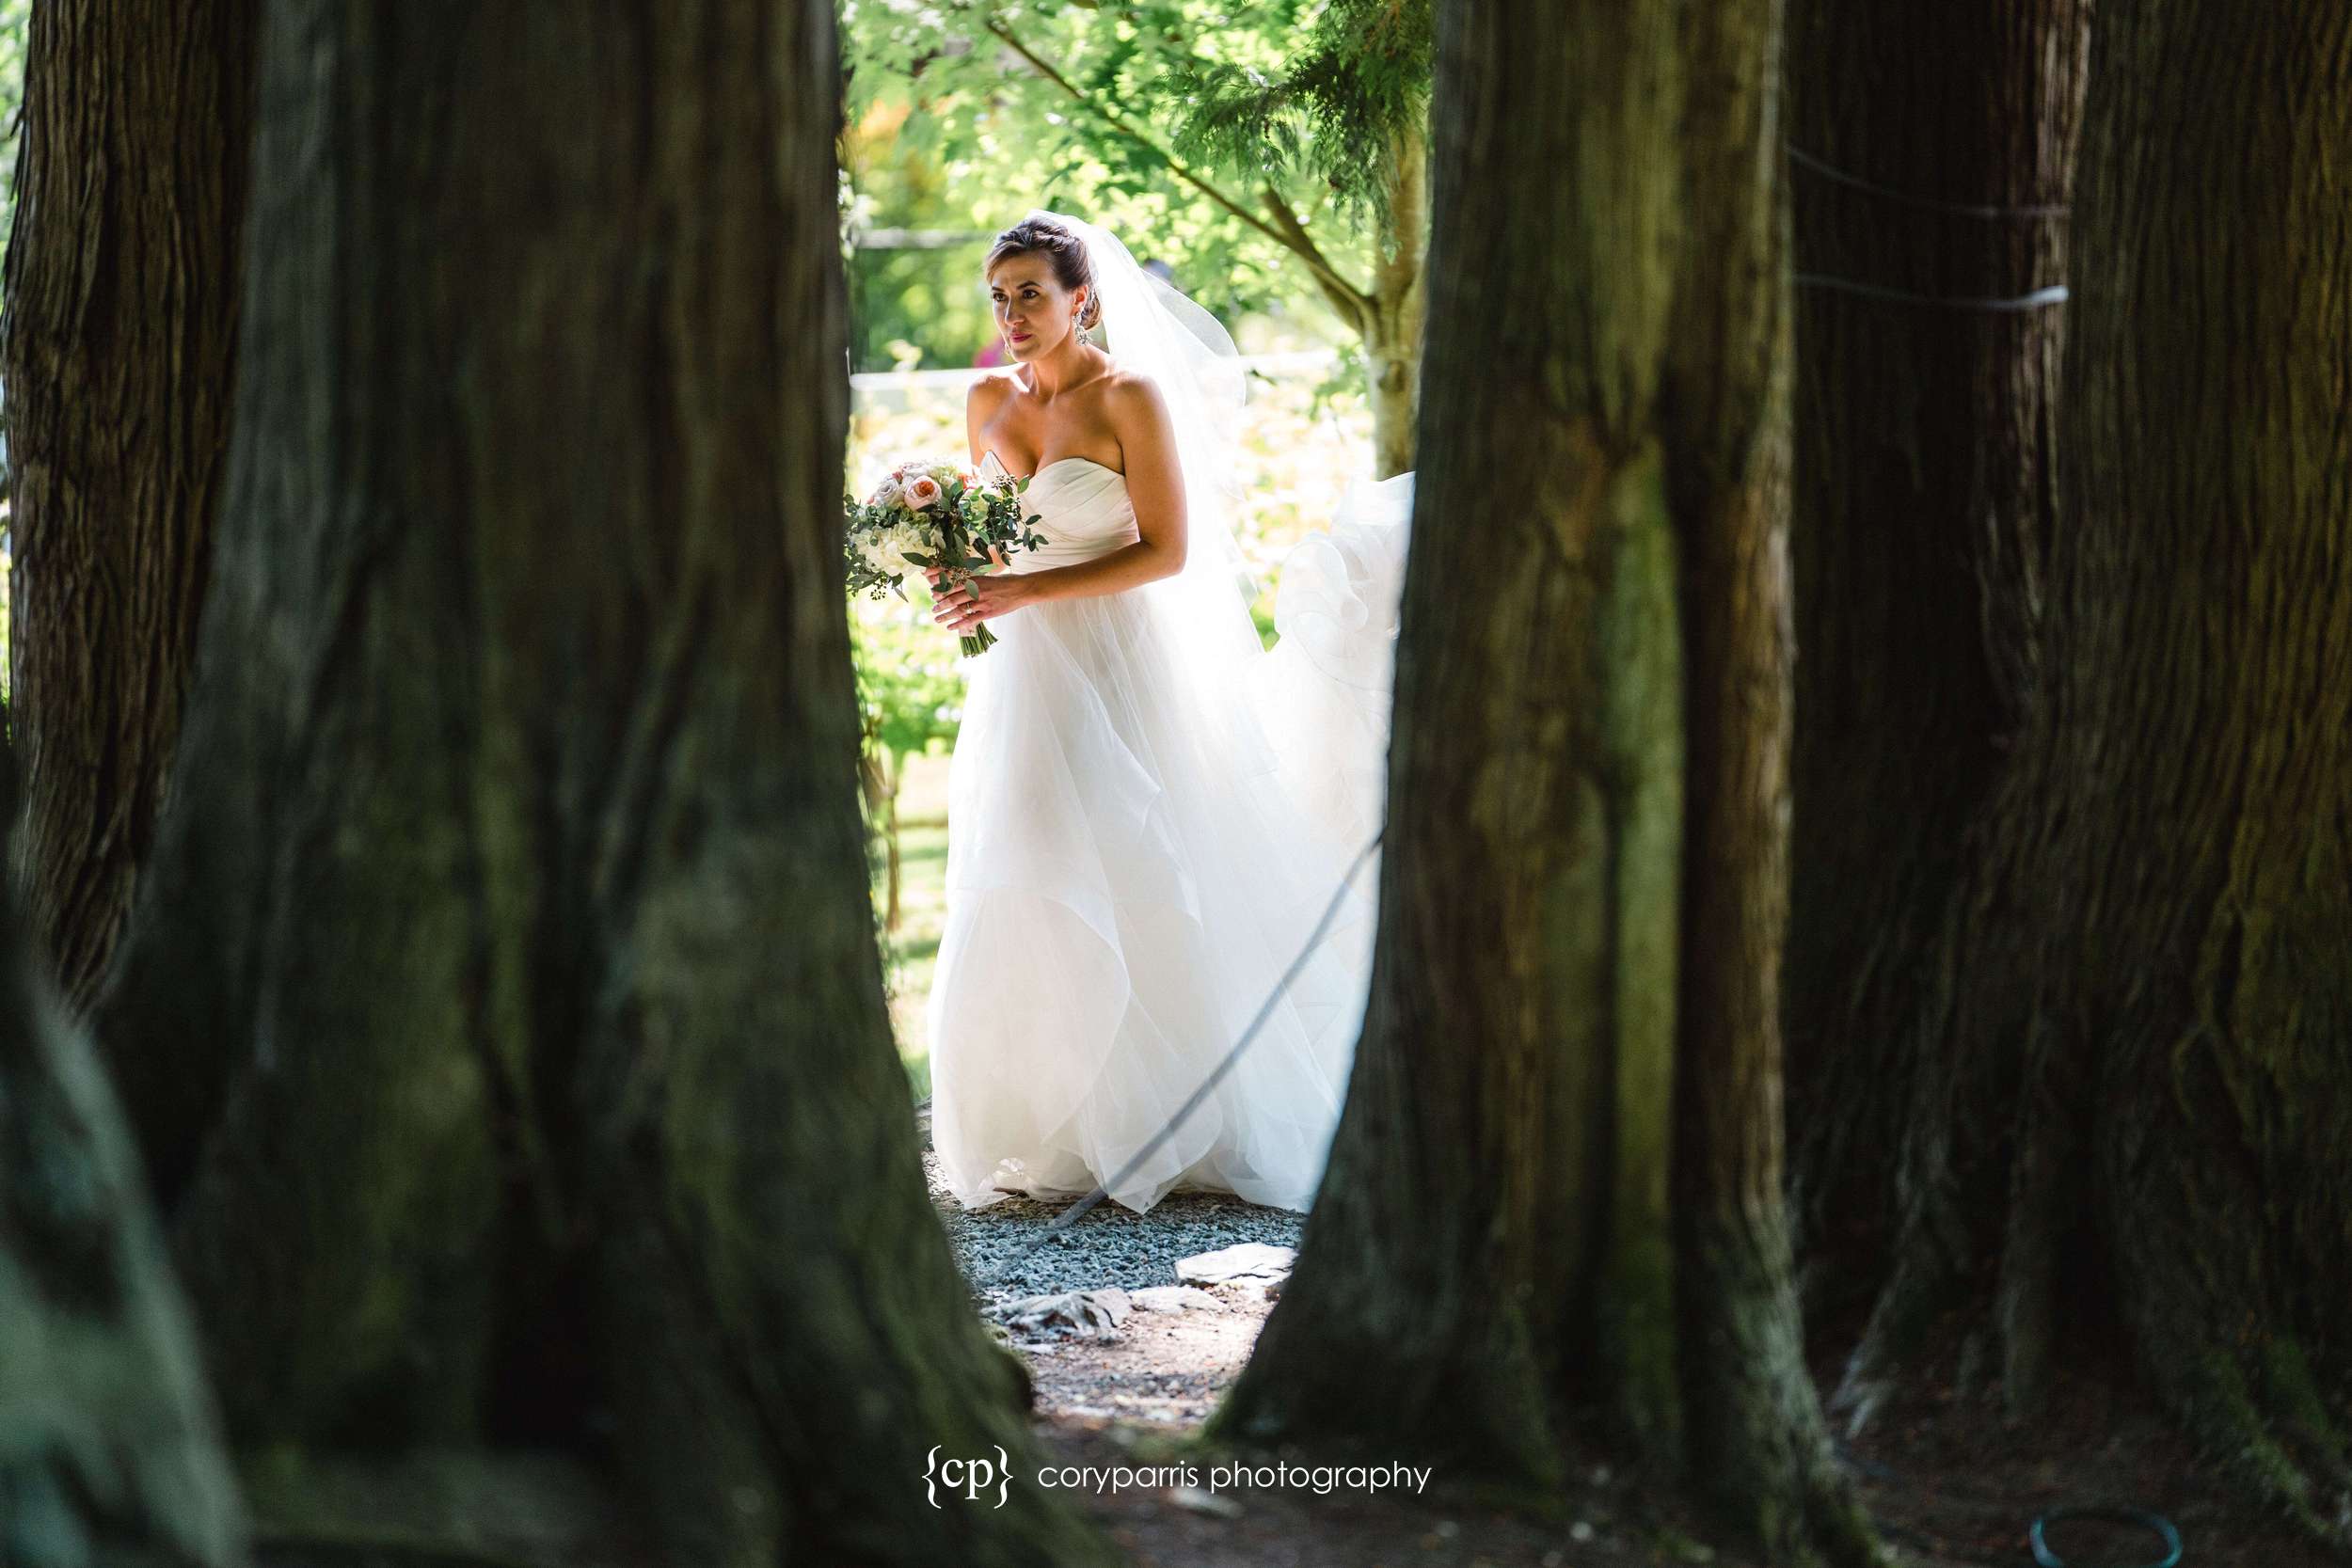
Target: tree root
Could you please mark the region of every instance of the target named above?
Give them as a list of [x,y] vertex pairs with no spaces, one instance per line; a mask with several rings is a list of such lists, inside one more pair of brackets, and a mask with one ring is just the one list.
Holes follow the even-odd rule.
[[2159,1378],[2163,1393],[2204,1454],[2314,1539],[2336,1548],[2352,1548],[2352,1446],[2321,1400],[2300,1342],[2284,1338],[2269,1339],[2251,1358],[2215,1349],[2176,1358],[2171,1375]]

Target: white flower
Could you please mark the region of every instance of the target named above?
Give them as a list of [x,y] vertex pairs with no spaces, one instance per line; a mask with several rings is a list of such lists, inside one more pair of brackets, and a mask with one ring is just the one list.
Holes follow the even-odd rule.
[[864,531],[856,542],[860,557],[876,574],[900,578],[914,570],[914,563],[908,559],[910,553],[929,553],[929,542],[921,530],[909,523],[892,523]]

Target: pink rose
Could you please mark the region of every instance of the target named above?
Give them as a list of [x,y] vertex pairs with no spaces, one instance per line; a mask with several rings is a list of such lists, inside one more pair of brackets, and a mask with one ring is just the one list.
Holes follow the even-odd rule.
[[904,499],[911,508],[917,510],[927,509],[938,501],[944,494],[943,487],[937,480],[924,473],[909,480],[904,486]]

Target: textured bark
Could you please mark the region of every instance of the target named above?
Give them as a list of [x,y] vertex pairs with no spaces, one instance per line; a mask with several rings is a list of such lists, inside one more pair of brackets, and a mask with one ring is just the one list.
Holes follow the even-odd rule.
[[2094,42],[2076,223],[2074,296],[2062,389],[2063,525],[2052,534],[2039,694],[1987,812],[1938,962],[1956,977],[1910,1039],[1921,1083],[1901,1151],[1904,1203],[1893,1273],[1848,1379],[1852,1397],[1870,1402],[1915,1349],[1917,1325],[1959,1286],[1996,1337],[2009,1398],[2031,1401],[2055,1351],[2119,1340],[2204,1447],[2320,1537],[2352,1542],[2352,1471],[2343,1414],[2352,1403],[2352,1095],[2342,1045],[2352,1012],[2352,864],[2344,786],[2352,768],[2352,431],[2344,417],[2352,338],[2352,214],[2342,198],[2352,130],[2352,16],[2338,8],[2154,0],[2103,17]]
[[854,792],[857,729],[837,536],[846,400],[834,189],[838,77],[831,7],[813,0],[480,7],[439,0],[273,0],[268,22],[231,495],[172,807],[98,1024],[146,1136],[235,1440],[306,1448],[599,1443],[641,1501],[663,1560],[691,1564],[1095,1561],[1108,1553],[1030,1487],[1001,1507],[921,1503],[927,1458],[1029,1457],[1017,1368],[981,1332],[922,1187],[907,1086],[889,1039]]
[[11,670],[14,733],[24,776],[26,828],[18,844],[33,942],[54,967],[70,1007],[87,1005],[131,905],[135,875],[148,855],[183,710],[225,469],[260,0],[44,0],[30,24],[17,215],[7,264],[7,310],[0,343],[12,480]]
[[[170,1272],[122,1117],[86,1037],[62,1018],[53,991],[25,944],[13,881],[0,877],[0,1563],[42,1568],[133,1554],[141,1562],[221,1568],[244,1560],[244,1525],[183,1302]],[[0,756],[0,814],[14,815],[12,768]]]
[[1359,1441],[1550,1485],[1578,1412],[1597,1409],[1613,1440],[1663,1475],[1678,1472],[1776,1558],[1872,1560],[1879,1551],[1838,1480],[1804,1363],[1781,1202],[1777,977],[1784,905],[1789,668],[1786,222],[1774,145],[1779,7],[1526,3],[1452,4],[1441,10],[1431,314],[1417,510],[1401,637],[1381,920],[1370,1006],[1344,1115],[1295,1277],[1214,1431],[1239,1441]]
[[[1938,955],[1950,910],[1965,896],[1968,846],[2042,687],[2041,637],[2049,543],[2056,529],[2056,420],[2064,309],[1993,312],[1877,299],[1819,285],[1799,290],[1797,501],[1793,531],[1800,641],[1791,935],[1788,962],[1792,1194],[1814,1301],[1871,1288],[1901,1208],[1885,1152],[1901,1145],[1922,1086],[1915,1024],[1966,978]],[[2090,0],[1948,6],[1900,13],[1852,0],[1792,0],[1789,67],[1798,272],[1940,298],[2014,298],[2068,277],[2068,232],[2089,41]],[[1804,160],[1808,155],[1883,189],[1864,190]]]

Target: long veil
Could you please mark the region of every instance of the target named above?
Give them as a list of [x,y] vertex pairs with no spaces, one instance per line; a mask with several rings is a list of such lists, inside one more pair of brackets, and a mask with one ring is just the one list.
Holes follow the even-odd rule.
[[1117,235],[1073,214],[1033,208],[1026,218],[1048,220],[1079,236],[1085,245],[1108,350],[1120,368],[1148,376],[1157,385],[1171,417],[1187,502],[1186,556],[1181,572],[1145,586],[1178,629],[1189,654],[1211,673],[1237,683],[1263,649],[1248,609],[1258,589],[1232,531],[1232,514],[1239,492],[1232,456],[1248,392],[1233,340],[1215,315],[1140,265]]
[[1234,536],[1232,519],[1241,490],[1233,458],[1248,385],[1232,336],[1213,314],[1141,266],[1118,236],[1076,215],[1035,208],[1026,216],[1055,222],[1079,236],[1085,245],[1109,351],[1120,367],[1150,376],[1160,388],[1174,425],[1187,503],[1187,553],[1183,571],[1144,587],[1185,651],[1184,671],[1201,702],[1222,712],[1234,765],[1278,775],[1318,831],[1352,851],[1383,818],[1394,642],[1413,497],[1414,474],[1350,484],[1327,531],[1311,533],[1283,558],[1274,612],[1279,641],[1268,654],[1248,608],[1259,591]]

